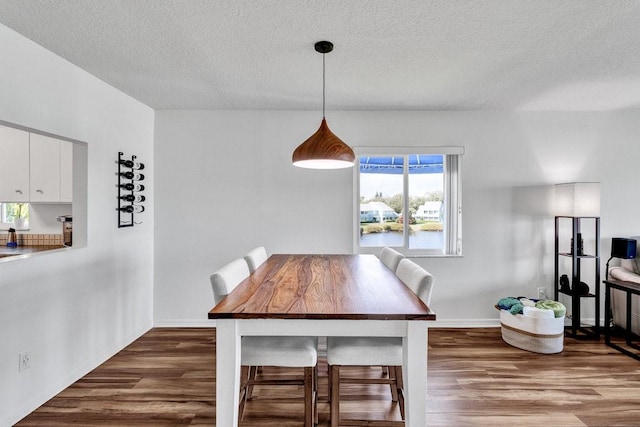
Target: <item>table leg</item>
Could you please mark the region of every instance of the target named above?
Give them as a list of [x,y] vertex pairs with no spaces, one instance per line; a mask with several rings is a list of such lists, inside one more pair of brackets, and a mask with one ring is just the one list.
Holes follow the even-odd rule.
[[238,423],[239,390],[241,345],[241,338],[238,334],[237,321],[232,319],[216,319],[216,427],[236,427]]
[[426,418],[427,384],[427,321],[407,321],[407,335],[403,341],[403,375],[405,390],[405,418],[406,427],[423,427],[427,425]]
[[632,339],[632,333],[631,329],[632,323],[632,317],[631,313],[632,307],[632,292],[626,292],[626,331],[625,336],[627,345],[631,345]]
[[604,327],[605,335],[605,344],[608,345],[610,344],[611,335],[611,331],[610,327],[612,318],[611,297],[611,288],[609,284],[605,282],[605,323]]

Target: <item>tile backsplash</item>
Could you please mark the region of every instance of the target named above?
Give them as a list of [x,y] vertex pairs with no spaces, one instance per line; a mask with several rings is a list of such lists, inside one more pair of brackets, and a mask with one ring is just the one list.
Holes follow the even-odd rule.
[[[21,234],[17,233],[17,242],[19,246],[40,246],[63,245],[63,238],[62,234]],[[0,246],[5,246],[8,239],[8,235],[3,233],[0,237]]]

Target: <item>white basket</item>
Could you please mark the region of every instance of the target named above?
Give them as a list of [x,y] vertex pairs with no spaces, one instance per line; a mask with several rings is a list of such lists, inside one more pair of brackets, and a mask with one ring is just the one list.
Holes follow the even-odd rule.
[[559,353],[563,350],[564,334],[564,317],[543,319],[530,317],[526,317],[520,314],[514,315],[506,310],[500,310],[500,316],[502,337],[505,342],[515,347],[532,352],[547,354]]

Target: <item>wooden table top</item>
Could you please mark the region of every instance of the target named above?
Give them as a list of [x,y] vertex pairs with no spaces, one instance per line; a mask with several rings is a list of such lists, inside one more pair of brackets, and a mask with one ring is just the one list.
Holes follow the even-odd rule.
[[373,255],[285,255],[277,254],[272,256],[208,313],[210,319],[226,318],[247,319],[339,319],[398,320],[435,320],[436,316],[422,301]]

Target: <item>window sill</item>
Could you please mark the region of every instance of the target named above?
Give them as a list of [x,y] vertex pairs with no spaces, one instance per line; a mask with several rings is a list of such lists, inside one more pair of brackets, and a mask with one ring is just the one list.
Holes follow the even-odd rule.
[[[403,248],[395,247],[391,247],[395,250],[399,252],[403,255],[408,258],[463,258],[463,254],[453,254],[431,253],[418,250],[407,250]],[[373,247],[371,248],[362,248],[356,249],[355,253],[364,254],[372,254],[378,256],[383,247]]]
[[8,231],[10,227],[11,228],[15,229],[17,231],[26,231],[30,230],[29,225],[28,223],[23,226],[19,228],[16,227],[14,223],[0,223],[0,231]]

